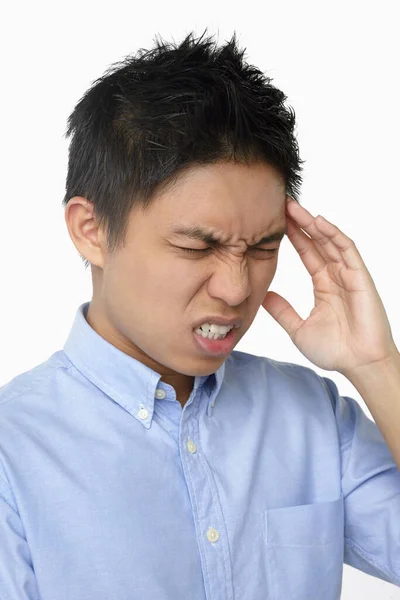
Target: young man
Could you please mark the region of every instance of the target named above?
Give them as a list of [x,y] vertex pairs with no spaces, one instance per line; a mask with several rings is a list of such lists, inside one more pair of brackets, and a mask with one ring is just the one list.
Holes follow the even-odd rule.
[[[155,48],[117,64],[87,91],[69,118],[70,152],[64,204],[66,224],[73,243],[93,275],[93,299],[79,307],[66,344],[44,363],[10,381],[0,390],[0,597],[9,600],[243,600],[338,600],[341,592],[343,563],[400,586],[400,359],[381,300],[353,241],[321,216],[315,218],[296,201],[301,181],[301,164],[294,132],[294,112],[284,104],[286,98],[259,70],[245,63],[234,38],[220,49],[208,38],[194,39],[192,33],[178,46],[158,42]],[[369,420],[354,399],[340,396],[334,381],[301,366],[233,350],[251,325],[261,305],[279,322],[303,354],[321,368],[341,372],[359,389],[377,423]],[[276,272],[280,243],[285,233],[298,252],[314,283],[315,308],[304,322],[284,298],[268,290]]]

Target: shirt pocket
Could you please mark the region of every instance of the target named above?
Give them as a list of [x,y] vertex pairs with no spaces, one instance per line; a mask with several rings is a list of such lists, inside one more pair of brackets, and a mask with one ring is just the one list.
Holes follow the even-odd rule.
[[339,600],[341,594],[344,552],[344,501],[342,495],[338,500],[268,509],[263,511],[261,515],[268,584],[268,600],[322,600]]

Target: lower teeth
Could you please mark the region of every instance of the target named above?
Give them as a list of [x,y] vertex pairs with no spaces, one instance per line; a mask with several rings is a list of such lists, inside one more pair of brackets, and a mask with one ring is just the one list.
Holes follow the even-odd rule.
[[214,334],[210,332],[207,334],[200,329],[197,329],[196,332],[197,333],[201,335],[203,337],[207,339],[214,340],[218,340],[223,339],[225,338],[227,334],[224,335]]

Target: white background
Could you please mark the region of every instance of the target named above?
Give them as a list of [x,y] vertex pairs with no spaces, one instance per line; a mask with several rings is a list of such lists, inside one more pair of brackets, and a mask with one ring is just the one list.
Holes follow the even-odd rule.
[[[236,30],[240,47],[246,48],[246,60],[262,69],[287,96],[297,115],[297,135],[304,164],[304,182],[300,202],[315,216],[321,213],[354,240],[374,280],[388,315],[396,345],[400,348],[399,282],[400,278],[399,225],[399,68],[400,46],[397,2],[343,2],[249,1],[236,5],[227,0],[204,0],[200,3],[177,2],[72,1],[60,3],[32,2],[9,3],[2,9],[1,68],[1,157],[2,163],[0,225],[1,292],[0,297],[0,385],[43,361],[62,346],[68,334],[78,305],[91,299],[91,279],[69,237],[61,205],[66,177],[68,141],[63,138],[67,117],[87,87],[113,63],[143,47],[151,48],[156,34],[169,41],[180,41],[190,30],[201,36],[205,28],[223,44]],[[342,395],[353,396],[371,416],[355,388],[341,374],[321,370],[303,357],[285,332],[261,306],[253,325],[234,349],[308,366],[336,381]],[[312,280],[287,237],[281,248],[277,273],[270,289],[282,294],[305,319],[313,307]],[[345,565],[342,598],[348,600],[400,599],[400,589]]]

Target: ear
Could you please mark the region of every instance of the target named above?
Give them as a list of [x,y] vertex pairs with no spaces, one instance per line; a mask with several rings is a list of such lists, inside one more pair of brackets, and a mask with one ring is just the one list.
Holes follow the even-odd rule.
[[99,227],[94,212],[94,206],[92,202],[83,197],[75,196],[69,200],[66,206],[64,215],[69,234],[74,245],[80,254],[93,265],[103,268],[105,263],[105,237],[103,232]]

